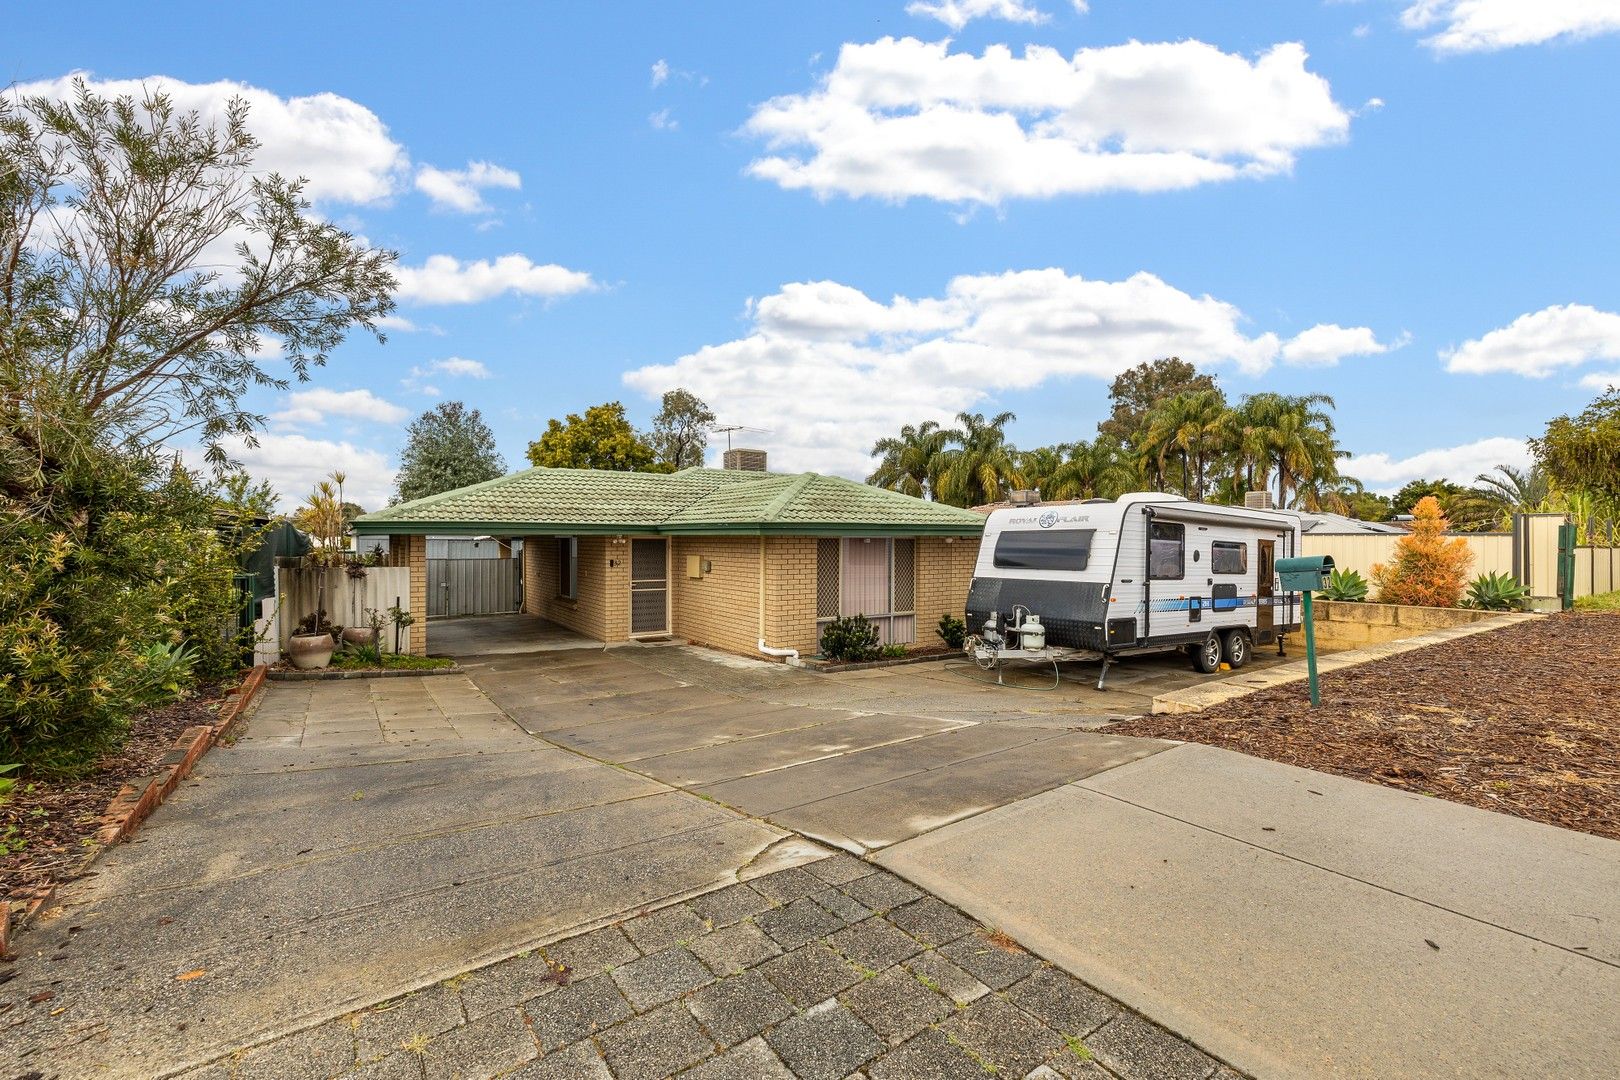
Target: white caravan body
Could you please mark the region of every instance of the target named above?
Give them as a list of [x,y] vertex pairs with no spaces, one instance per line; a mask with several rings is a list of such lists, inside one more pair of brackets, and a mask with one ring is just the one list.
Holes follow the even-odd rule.
[[1255,644],[1270,644],[1299,626],[1299,597],[1277,587],[1275,560],[1299,555],[1301,528],[1296,512],[1199,503],[1165,493],[1130,493],[1117,499],[997,509],[988,516],[967,606],[969,633],[979,633],[991,619],[1003,631],[1018,605],[1038,617],[1046,629],[1046,645],[1110,655],[1142,649],[1187,645],[1232,628],[1246,628]]

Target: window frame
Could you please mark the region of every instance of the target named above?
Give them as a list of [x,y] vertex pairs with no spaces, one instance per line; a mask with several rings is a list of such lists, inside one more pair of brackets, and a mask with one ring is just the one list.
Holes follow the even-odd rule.
[[[1249,561],[1249,544],[1245,541],[1213,540],[1211,546],[1211,574],[1217,576],[1243,576],[1247,574]],[[1240,564],[1237,569],[1222,569],[1218,554],[1223,550],[1230,551],[1235,550],[1241,554]]]
[[[1094,538],[1097,530],[1093,528],[1055,528],[1048,530],[1004,530],[996,538],[995,546],[992,552],[992,564],[995,569],[1066,573],[1087,571]],[[1013,538],[1019,539],[1038,538],[1043,542],[1053,537],[1077,535],[1083,536],[1083,543],[1078,545],[1080,557],[1078,565],[1038,565],[1031,561],[1019,562],[1003,561],[1002,548],[1003,542]],[[1044,552],[1037,550],[1025,553],[1024,558],[1028,561],[1040,554],[1053,555],[1073,553],[1074,548],[1053,547]],[[1011,560],[1018,557],[1010,551],[1007,558]]]
[[[1148,531],[1147,575],[1148,581],[1182,581],[1186,579],[1186,524],[1179,522],[1162,522],[1150,519]],[[1171,537],[1154,534],[1161,530],[1174,532],[1174,541],[1178,549],[1177,571],[1173,576],[1156,572],[1155,544],[1169,542]]]
[[569,536],[557,537],[558,576],[557,585],[557,596],[562,599],[578,600],[578,538]]

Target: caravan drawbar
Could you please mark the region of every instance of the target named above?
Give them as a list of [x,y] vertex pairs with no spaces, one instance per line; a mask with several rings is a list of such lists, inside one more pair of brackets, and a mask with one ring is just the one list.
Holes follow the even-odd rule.
[[1100,659],[1105,666],[1118,656],[1185,648],[1200,671],[1215,672],[1223,661],[1235,669],[1247,662],[1255,645],[1282,644],[1282,636],[1299,628],[1299,597],[1278,587],[1276,561],[1300,554],[1300,517],[1291,511],[1198,503],[1170,494],[1130,493],[1118,499],[1009,507],[989,513],[968,598],[969,653],[988,669],[997,653],[1007,658]]

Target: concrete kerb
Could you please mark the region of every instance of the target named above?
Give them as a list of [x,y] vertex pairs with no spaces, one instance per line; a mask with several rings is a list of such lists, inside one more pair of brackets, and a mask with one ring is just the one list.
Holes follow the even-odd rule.
[[266,676],[270,681],[285,682],[312,681],[335,681],[361,679],[396,678],[465,674],[465,668],[458,663],[445,667],[418,669],[292,670],[269,670]]
[[[1216,683],[1188,687],[1152,698],[1152,714],[1175,714],[1195,712],[1272,687],[1305,680],[1308,676],[1307,660],[1301,658],[1247,676],[1240,674]],[[1465,625],[1445,628],[1407,638],[1389,641],[1359,649],[1334,653],[1319,658],[1318,671],[1324,673],[1408,652],[1464,637],[1500,629],[1525,621],[1544,617],[1535,613],[1504,613],[1495,617]]]

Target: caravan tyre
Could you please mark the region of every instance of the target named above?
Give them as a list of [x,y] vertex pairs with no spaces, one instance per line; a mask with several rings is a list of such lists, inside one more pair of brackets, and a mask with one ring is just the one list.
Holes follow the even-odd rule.
[[1232,630],[1225,634],[1223,651],[1225,660],[1233,670],[1241,668],[1250,660],[1251,646],[1247,633],[1242,630]]
[[1195,648],[1193,656],[1193,664],[1196,670],[1204,674],[1212,674],[1218,671],[1222,660],[1222,647],[1220,638],[1212,632]]

